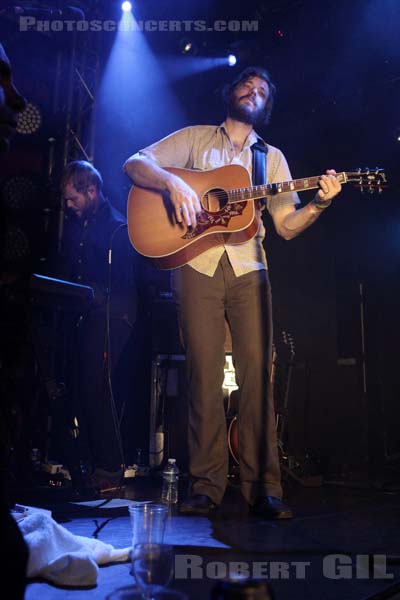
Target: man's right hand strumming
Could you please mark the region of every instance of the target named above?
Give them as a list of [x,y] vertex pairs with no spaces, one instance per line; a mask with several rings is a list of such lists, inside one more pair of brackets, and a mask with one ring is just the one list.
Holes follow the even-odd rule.
[[180,223],[184,222],[188,227],[192,226],[194,229],[197,224],[197,216],[202,210],[201,204],[197,195],[193,189],[183,180],[179,177],[169,172],[169,177],[166,184],[175,213],[177,221]]
[[139,157],[134,155],[125,162],[123,169],[136,185],[140,186],[169,192],[171,202],[176,216],[177,222],[181,223],[183,222],[189,227],[195,228],[197,224],[196,212],[198,215],[202,209],[201,204],[197,195],[193,189],[189,186],[178,176],[158,166],[156,162],[147,157]]

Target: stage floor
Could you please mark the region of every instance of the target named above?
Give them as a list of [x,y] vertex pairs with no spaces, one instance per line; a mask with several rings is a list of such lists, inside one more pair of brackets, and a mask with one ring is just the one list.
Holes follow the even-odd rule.
[[[400,488],[398,480],[379,486],[374,483],[347,479],[310,488],[293,481],[285,482],[285,498],[295,512],[295,519],[288,521],[263,521],[249,514],[233,479],[222,504],[210,518],[195,516],[180,516],[175,507],[170,510],[164,542],[173,545],[179,574],[169,586],[187,593],[190,600],[205,600],[211,597],[211,591],[217,580],[240,562],[244,574],[259,575],[261,567],[267,574],[266,578],[276,600],[360,600],[388,598],[400,598]],[[121,549],[131,544],[131,529],[127,506],[131,500],[157,500],[161,485],[159,474],[126,480],[124,487],[94,498],[78,497],[68,489],[49,489],[42,487],[21,492],[20,503],[50,510],[53,519],[73,534],[96,538]],[[129,561],[100,567],[96,586],[89,588],[57,587],[43,580],[30,580],[25,600],[105,599],[115,589],[133,584]],[[195,556],[197,579],[191,577],[192,572],[187,567],[188,555]],[[181,483],[183,498],[187,483],[183,476]],[[370,571],[364,569],[369,559]]]

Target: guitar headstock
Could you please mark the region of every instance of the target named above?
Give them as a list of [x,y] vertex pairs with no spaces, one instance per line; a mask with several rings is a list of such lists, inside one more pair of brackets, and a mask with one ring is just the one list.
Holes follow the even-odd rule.
[[346,182],[350,183],[359,188],[361,192],[373,193],[377,190],[380,194],[387,186],[387,178],[383,169],[379,168],[369,169],[371,168],[360,168],[354,171],[344,173]]

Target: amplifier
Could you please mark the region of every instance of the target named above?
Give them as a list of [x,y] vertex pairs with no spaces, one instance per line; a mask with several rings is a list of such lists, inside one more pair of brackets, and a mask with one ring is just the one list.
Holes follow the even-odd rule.
[[183,350],[180,338],[175,304],[172,299],[163,298],[153,300],[151,304],[151,323],[152,351],[153,355],[162,354],[183,354]]
[[[169,458],[176,458],[179,468],[186,472],[188,465],[187,430],[187,393],[185,356],[181,354],[158,354],[153,357],[151,371],[150,427],[149,434],[149,461],[150,467],[158,467]],[[234,399],[234,392],[237,388],[234,369],[231,354],[226,354],[226,359],[222,391],[227,419],[227,427],[235,416],[237,408]],[[235,457],[231,449],[231,458]]]
[[169,458],[176,458],[178,465],[182,472],[186,472],[188,465],[187,438],[187,393],[185,363],[185,356],[181,354],[158,354],[153,357],[151,368],[150,428],[149,433],[149,467],[158,467]]

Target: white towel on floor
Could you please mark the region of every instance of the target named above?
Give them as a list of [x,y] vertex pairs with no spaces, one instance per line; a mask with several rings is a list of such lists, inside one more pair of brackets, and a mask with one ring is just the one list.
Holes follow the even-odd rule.
[[91,586],[97,584],[98,566],[113,562],[123,562],[128,559],[130,548],[116,549],[112,546],[96,539],[75,535],[60,525],[49,516],[41,513],[37,513],[28,516],[17,523],[29,548],[28,578],[42,577],[57,585],[74,586]]

